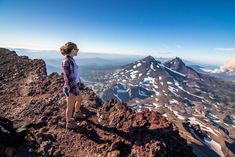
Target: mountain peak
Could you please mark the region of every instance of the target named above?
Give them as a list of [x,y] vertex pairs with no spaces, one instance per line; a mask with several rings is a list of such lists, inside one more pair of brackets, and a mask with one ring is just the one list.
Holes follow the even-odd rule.
[[142,59],[142,60],[147,62],[151,62],[156,61],[154,57],[150,56],[148,56]]
[[193,69],[185,65],[185,64],[182,60],[181,58],[177,57],[175,57],[175,58],[171,60],[164,63],[165,66],[173,70],[181,73],[186,75],[186,76],[190,78],[194,78],[195,80],[195,78],[199,79],[200,78],[200,74],[198,73]]
[[177,57],[176,57],[172,60],[170,61],[176,63],[186,66],[185,65],[185,64],[182,60],[181,58]]
[[175,57],[176,60],[178,60],[182,61],[182,59],[178,57]]
[[170,67],[176,70],[177,69],[181,69],[186,67],[185,63],[183,62],[181,58],[177,57],[175,57],[175,58],[164,63],[165,66]]

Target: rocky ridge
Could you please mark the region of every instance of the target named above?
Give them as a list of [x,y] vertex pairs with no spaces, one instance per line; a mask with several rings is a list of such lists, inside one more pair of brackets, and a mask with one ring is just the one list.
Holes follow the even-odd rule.
[[55,73],[47,75],[44,61],[35,59],[33,61],[26,56],[19,56],[13,51],[1,48],[0,53],[1,57],[0,62],[0,96],[1,100],[0,105],[0,116],[12,120],[14,124],[14,127],[31,126],[30,130],[35,136],[39,144],[39,148],[32,148],[32,139],[28,139],[14,147],[5,146],[0,143],[0,156],[12,156],[16,157],[23,156],[86,156],[99,157],[104,156],[109,157],[136,156],[140,157],[149,156],[195,156],[191,149],[187,144],[186,140],[179,136],[178,130],[175,125],[160,114],[156,112],[147,110],[140,112],[135,112],[129,109],[125,103],[118,102],[114,100],[107,101],[103,103],[92,90],[86,87],[81,87],[81,91],[83,98],[82,111],[88,115],[87,119],[80,122],[80,129],[73,131],[65,131],[65,115],[66,102],[65,97],[62,91],[63,81],[62,75]]

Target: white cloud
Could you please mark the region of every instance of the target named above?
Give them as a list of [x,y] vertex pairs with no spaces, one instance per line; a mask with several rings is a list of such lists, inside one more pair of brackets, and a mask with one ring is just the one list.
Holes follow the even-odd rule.
[[214,48],[214,50],[219,51],[224,51],[231,52],[235,52],[235,48]]
[[233,72],[234,74],[235,70],[235,55],[234,55],[228,59],[224,64],[224,65],[219,68],[220,69],[216,69],[212,72],[215,73],[222,73],[226,72],[230,73]]

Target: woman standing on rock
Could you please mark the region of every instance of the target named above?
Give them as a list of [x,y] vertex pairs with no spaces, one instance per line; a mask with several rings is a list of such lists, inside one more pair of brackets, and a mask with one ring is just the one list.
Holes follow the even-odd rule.
[[[76,57],[79,50],[76,44],[71,42],[67,42],[66,44],[60,47],[60,52],[65,56],[62,63],[62,70],[64,78],[64,83],[63,92],[65,93],[67,102],[66,117],[66,128],[69,129],[76,129],[79,127],[78,126],[74,119],[78,119],[82,119],[86,117],[86,115],[82,113],[80,109],[82,100],[82,98],[81,94],[79,90],[79,80],[80,82],[79,75],[78,66],[73,58],[75,55]],[[75,106],[75,113],[73,114],[74,109]],[[73,120],[72,116],[72,114],[74,118]]]

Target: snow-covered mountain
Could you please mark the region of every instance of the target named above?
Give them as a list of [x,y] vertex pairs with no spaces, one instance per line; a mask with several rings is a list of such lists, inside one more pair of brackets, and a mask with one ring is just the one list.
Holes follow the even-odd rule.
[[181,59],[176,58],[163,64],[152,57],[148,55],[148,57],[122,67],[122,68],[112,75],[105,77],[109,77],[109,85],[113,87],[108,89],[108,90],[104,92],[103,97],[105,99],[116,98],[123,101],[127,102],[136,98],[144,99],[150,97],[160,97],[169,95],[176,98],[180,101],[184,101],[189,102],[188,99],[193,100],[199,100],[204,98],[206,84],[204,79],[205,77],[207,82],[209,80],[203,75],[198,73],[194,70],[183,63]]
[[195,71],[195,70],[190,67],[186,66],[182,60],[179,58],[177,57],[173,59],[164,63],[165,66],[173,70],[181,73],[186,75],[189,78],[196,79],[200,79],[201,77],[201,75]]
[[[128,106],[137,111],[141,111],[143,109],[148,109],[160,112],[169,119],[174,120],[184,135],[182,136],[190,136],[189,141],[198,144],[203,144],[204,146],[201,151],[210,156],[225,156],[233,151],[229,147],[225,146],[225,141],[232,143],[234,142],[235,128],[234,117],[235,105],[235,83],[212,77],[208,75],[199,73],[192,68],[186,66],[180,58],[175,58],[172,60],[162,63],[156,60],[153,57],[149,56],[145,58],[121,67],[121,68],[114,73],[104,76],[108,81],[104,83],[102,99],[106,100],[111,99],[127,102]],[[210,152],[205,148],[210,148]],[[196,150],[198,148],[194,145]]]

